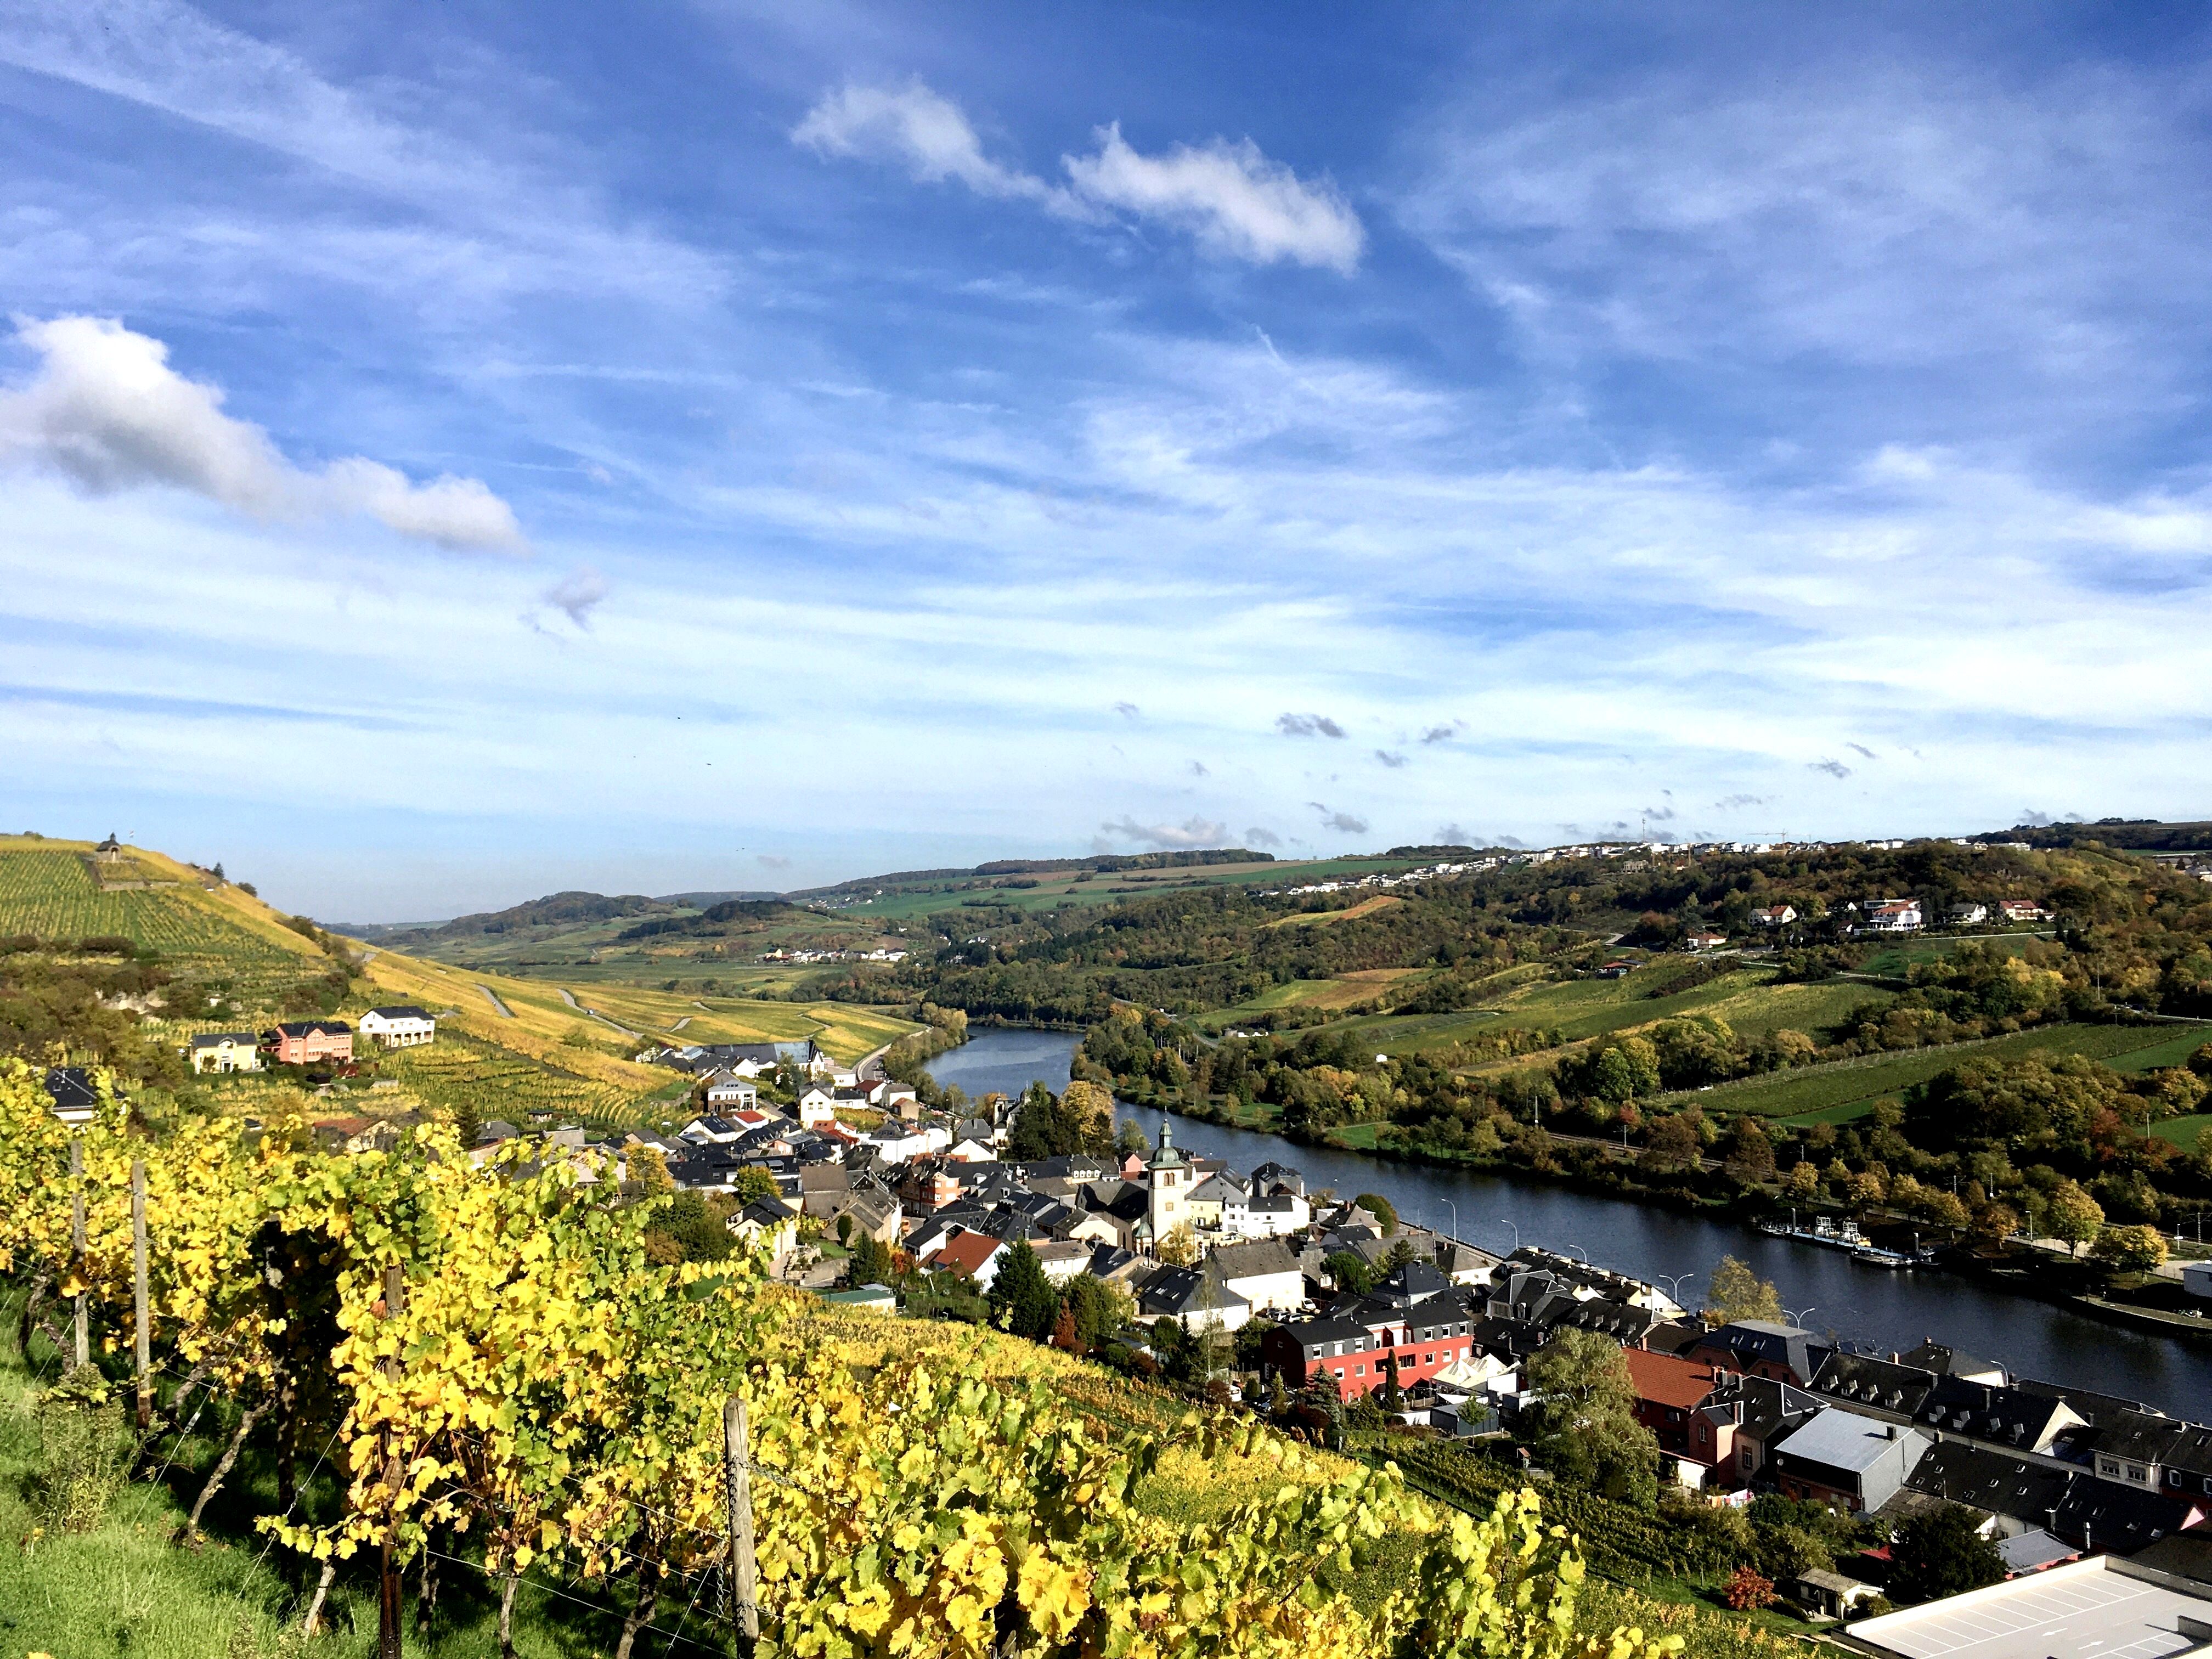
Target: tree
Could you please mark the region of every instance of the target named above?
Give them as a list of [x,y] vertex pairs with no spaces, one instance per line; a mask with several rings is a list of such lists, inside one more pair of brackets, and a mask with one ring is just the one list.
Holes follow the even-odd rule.
[[2066,1179],[2051,1194],[2045,1210],[2045,1224],[2051,1236],[2069,1244],[2078,1257],[2081,1246],[2095,1239],[2104,1223],[2104,1209],[2077,1182]]
[[1403,1394],[1401,1387],[1398,1367],[1394,1351],[1385,1353],[1385,1381],[1380,1393],[1379,1405],[1384,1413],[1395,1414],[1403,1409]]
[[1133,1119],[1121,1122],[1115,1136],[1115,1150],[1125,1156],[1133,1153],[1141,1157],[1149,1156],[1152,1150],[1150,1140],[1140,1125]]
[[888,1284],[895,1270],[891,1251],[888,1246],[868,1234],[861,1233],[854,1240],[848,1273],[849,1281],[856,1286],[875,1284]]
[[2003,1562],[1994,1543],[1978,1534],[1977,1513],[1963,1506],[1952,1504],[1933,1513],[1913,1516],[1899,1526],[1890,1543],[1893,1567],[1889,1587],[1893,1598],[1904,1602],[1920,1602],[1948,1597],[2000,1581],[2006,1574]]
[[1078,1346],[1073,1352],[1091,1352],[1103,1346],[1109,1337],[1123,1324],[1126,1299],[1119,1297],[1110,1286],[1085,1272],[1071,1280],[1066,1292],[1066,1308],[1072,1319]]
[[773,1172],[762,1165],[748,1165],[738,1171],[732,1182],[732,1194],[741,1206],[765,1200],[781,1200],[781,1188]]
[[1990,1202],[1974,1213],[1972,1225],[1972,1236],[1976,1243],[1992,1249],[1997,1248],[2020,1230],[2021,1219],[2017,1212],[2008,1205],[2000,1202]]
[[2092,1258],[2124,1271],[2148,1272],[2166,1261],[2169,1251],[2165,1239],[2154,1228],[2146,1225],[2118,1225],[2104,1227],[2089,1249]]
[[1340,1250],[1328,1255],[1322,1265],[1337,1290],[1363,1296],[1371,1289],[1374,1282],[1374,1271],[1364,1257],[1352,1250]]
[[636,1146],[629,1150],[627,1159],[630,1177],[647,1197],[663,1195],[675,1192],[674,1182],[666,1165],[665,1156],[659,1148],[647,1146]]
[[1040,1083],[1033,1084],[1023,1096],[1009,1133],[1006,1156],[1014,1162],[1084,1152],[1103,1157],[1114,1148],[1110,1095],[1094,1083],[1072,1082],[1062,1096],[1055,1097]]
[[1382,1265],[1385,1274],[1393,1272],[1407,1262],[1416,1259],[1419,1253],[1409,1237],[1401,1237],[1393,1244],[1385,1256]]
[[1112,1097],[1109,1091],[1092,1081],[1075,1080],[1070,1083],[1059,1099],[1060,1113],[1082,1143],[1082,1150],[1102,1155],[1112,1146],[1115,1129]]
[[1059,1316],[1060,1294],[1045,1273],[1037,1255],[1024,1237],[1010,1243],[986,1297],[994,1312],[994,1322],[1015,1334],[1040,1343],[1051,1338]]
[[1729,1323],[1747,1320],[1778,1321],[1784,1316],[1774,1283],[1759,1279],[1741,1260],[1729,1255],[1714,1270],[1710,1279],[1710,1300],[1714,1311]]
[[1755,1118],[1747,1114],[1738,1118],[1724,1168],[1726,1173],[1741,1185],[1757,1185],[1772,1178],[1776,1164],[1771,1142]]
[[453,1109],[453,1118],[457,1139],[464,1151],[472,1148],[481,1136],[483,1123],[481,1109],[471,1100],[465,1100]]
[[1638,1160],[1640,1167],[1653,1173],[1669,1173],[1697,1167],[1700,1156],[1700,1144],[1695,1129],[1685,1114],[1675,1114],[1656,1119],[1647,1134],[1645,1146]]
[[1802,1160],[1792,1166],[1784,1182],[1784,1191],[1790,1199],[1800,1201],[1809,1201],[1817,1196],[1820,1185],[1820,1170],[1810,1159]]
[[1352,1200],[1355,1206],[1366,1211],[1379,1222],[1382,1237],[1390,1237],[1397,1232],[1400,1224],[1397,1212],[1389,1199],[1380,1194],[1370,1192],[1360,1194]]
[[1658,1452],[1656,1438],[1636,1418],[1637,1394],[1624,1352],[1614,1340],[1594,1332],[1564,1328],[1526,1362],[1527,1383],[1536,1402],[1523,1411],[1523,1419],[1546,1463],[1606,1496],[1647,1508],[1656,1501]]
[[1200,1252],[1191,1226],[1187,1222],[1179,1224],[1164,1238],[1157,1242],[1156,1253],[1159,1260],[1171,1266],[1186,1267],[1194,1265],[1199,1259]]

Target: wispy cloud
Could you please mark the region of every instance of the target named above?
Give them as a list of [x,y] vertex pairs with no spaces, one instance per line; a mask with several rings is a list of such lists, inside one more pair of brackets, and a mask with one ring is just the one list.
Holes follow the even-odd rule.
[[1283,838],[1272,830],[1261,826],[1251,826],[1244,833],[1244,842],[1248,847],[1257,849],[1276,848],[1283,845]]
[[1863,744],[1856,742],[1850,742],[1845,745],[1867,759],[1871,760],[1878,758],[1875,751]]
[[604,577],[590,566],[581,566],[568,574],[543,593],[544,602],[566,614],[573,623],[580,629],[588,628],[592,613],[607,597],[611,589]]
[[757,854],[757,862],[764,868],[778,871],[786,870],[792,866],[793,860],[787,856],[766,854]]
[[1203,777],[1210,775],[1210,769],[1200,761],[1193,758],[1188,763],[1188,770],[1192,776]]
[[1378,749],[1374,751],[1374,758],[1387,768],[1394,769],[1401,769],[1407,765],[1408,760],[1406,755]]
[[1307,803],[1318,816],[1322,828],[1346,834],[1363,835],[1368,832],[1370,826],[1366,821],[1349,812],[1334,810],[1318,801]]
[[1808,769],[1824,774],[1838,780],[1852,775],[1852,769],[1832,758],[1825,758],[1808,764]]
[[1464,722],[1455,720],[1448,724],[1430,726],[1422,732],[1419,740],[1423,745],[1433,744],[1447,741],[1456,736],[1463,729]]
[[919,183],[958,182],[986,198],[1028,199],[1066,217],[1098,221],[1118,212],[1186,231],[1206,253],[1260,264],[1285,261],[1352,274],[1358,264],[1365,238],[1359,219],[1331,181],[1301,179],[1292,169],[1266,156],[1251,139],[1175,145],[1160,154],[1144,155],[1126,142],[1118,122],[1097,129],[1093,152],[1061,157],[1068,184],[1059,185],[986,155],[981,137],[962,108],[916,79],[895,88],[849,83],[821,97],[791,132],[793,142],[825,155],[902,165]]
[[1274,728],[1283,735],[1297,738],[1323,737],[1340,740],[1347,735],[1345,730],[1334,719],[1317,714],[1284,713],[1277,717]]
[[1101,836],[1114,841],[1161,849],[1187,849],[1222,846],[1227,833],[1225,823],[1194,815],[1180,823],[1139,824],[1131,814],[1100,824]]
[[1114,706],[1114,711],[1126,719],[1133,720],[1137,718],[1140,712],[1139,706],[1130,702],[1123,701],[1116,702]]
[[520,553],[528,551],[512,509],[478,479],[445,476],[418,484],[388,465],[356,456],[307,469],[285,459],[263,428],[226,413],[221,388],[182,376],[169,366],[167,346],[113,319],[69,316],[18,324],[17,338],[40,356],[40,371],[26,386],[0,392],[0,460],[57,471],[88,494],[101,495],[149,485],[187,490],[258,520],[294,521],[355,514],[371,515],[400,534],[453,550]]

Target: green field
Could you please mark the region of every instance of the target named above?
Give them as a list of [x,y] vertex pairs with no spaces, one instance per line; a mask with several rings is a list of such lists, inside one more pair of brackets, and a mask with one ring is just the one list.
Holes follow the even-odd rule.
[[[2164,1052],[2181,1039],[2168,1039],[2145,1027],[2066,1024],[2032,1030],[1973,1043],[1869,1057],[1759,1076],[1668,1098],[1733,1112],[1750,1112],[1778,1118],[1784,1126],[1802,1126],[1818,1121],[1841,1122],[1864,1115],[1874,1100],[1926,1081],[1953,1066],[1981,1057],[2016,1058],[2037,1051],[2083,1054],[2124,1070],[2141,1054]],[[2212,1026],[2206,1026],[2198,1040],[2212,1036]]]
[[2149,1125],[2147,1132],[2187,1151],[2197,1151],[2199,1138],[2208,1130],[2212,1130],[2212,1114],[2200,1114],[2168,1119]]

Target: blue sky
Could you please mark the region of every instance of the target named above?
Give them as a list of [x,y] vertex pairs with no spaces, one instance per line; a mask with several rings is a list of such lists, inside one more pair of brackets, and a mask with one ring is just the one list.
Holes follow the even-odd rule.
[[220,859],[283,903],[343,920],[429,918],[555,889],[771,888],[984,857],[1245,842],[1292,855],[1444,839],[1871,835],[1990,829],[2034,814],[2212,815],[2212,510],[2205,466],[2212,82],[2198,16],[2150,8],[1247,7],[234,5],[0,1],[0,728],[10,753],[0,820]]

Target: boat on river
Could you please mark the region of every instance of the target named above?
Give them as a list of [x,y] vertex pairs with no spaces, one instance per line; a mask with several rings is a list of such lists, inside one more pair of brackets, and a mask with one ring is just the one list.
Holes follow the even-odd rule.
[[1816,1217],[1810,1226],[1801,1226],[1795,1222],[1794,1215],[1790,1223],[1775,1220],[1761,1224],[1759,1230],[1766,1235],[1840,1249],[1855,1255],[1874,1248],[1863,1235],[1856,1220],[1845,1218],[1839,1222],[1827,1216]]

